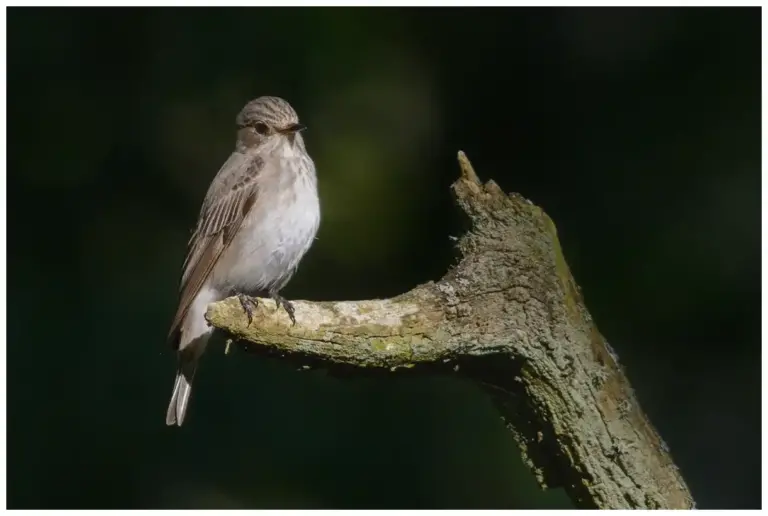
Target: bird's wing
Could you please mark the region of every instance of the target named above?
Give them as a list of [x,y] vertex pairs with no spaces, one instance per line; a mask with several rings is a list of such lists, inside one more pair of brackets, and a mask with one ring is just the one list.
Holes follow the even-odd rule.
[[168,336],[174,347],[178,346],[177,332],[191,304],[223,252],[231,242],[245,217],[255,202],[258,195],[256,179],[264,167],[264,161],[258,157],[250,157],[234,152],[222,167],[211,185],[202,206],[197,226],[188,244],[188,253],[183,266],[183,272],[180,287],[180,300]]

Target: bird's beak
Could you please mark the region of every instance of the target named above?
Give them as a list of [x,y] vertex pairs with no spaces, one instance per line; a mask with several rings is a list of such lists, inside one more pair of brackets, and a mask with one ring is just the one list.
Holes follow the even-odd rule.
[[306,126],[302,124],[298,123],[295,124],[292,124],[286,127],[280,131],[281,133],[286,134],[290,134],[305,130]]

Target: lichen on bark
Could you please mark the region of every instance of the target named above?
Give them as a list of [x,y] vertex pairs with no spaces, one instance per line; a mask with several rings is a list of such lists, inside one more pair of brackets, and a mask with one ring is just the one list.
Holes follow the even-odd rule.
[[206,318],[212,325],[230,334],[251,352],[279,356],[306,365],[363,373],[367,371],[460,374],[477,382],[490,394],[542,488],[562,486],[578,508],[693,508],[693,500],[684,481],[648,418],[644,415],[614,354],[592,319],[565,260],[554,224],[544,211],[518,194],[506,195],[493,180],[482,184],[464,153],[459,153],[461,175],[452,188],[456,203],[469,220],[470,228],[457,242],[461,260],[438,281],[426,283],[392,299],[337,302],[294,301],[298,323],[292,326],[286,314],[269,301],[261,302],[250,327],[235,297],[210,305]]

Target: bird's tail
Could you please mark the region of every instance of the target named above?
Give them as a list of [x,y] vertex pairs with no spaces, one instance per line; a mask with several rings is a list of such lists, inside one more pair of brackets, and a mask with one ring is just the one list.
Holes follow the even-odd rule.
[[198,360],[198,356],[185,356],[180,352],[175,382],[169,405],[167,410],[166,421],[166,425],[182,425],[188,405],[192,384],[197,367]]
[[175,343],[177,350],[177,367],[176,378],[166,416],[166,424],[181,426],[184,420],[190,397],[192,383],[200,360],[207,346],[207,343],[212,331],[204,317],[208,304],[217,298],[217,292],[207,288],[201,290],[194,299],[180,326],[169,338],[176,339]]

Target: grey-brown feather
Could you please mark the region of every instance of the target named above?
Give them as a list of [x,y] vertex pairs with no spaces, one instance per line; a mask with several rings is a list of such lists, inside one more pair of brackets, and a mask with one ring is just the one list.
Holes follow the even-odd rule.
[[208,277],[223,251],[227,248],[236,232],[229,233],[229,238],[225,238],[225,229],[229,227],[238,228],[245,216],[242,208],[250,196],[256,196],[258,188],[256,178],[260,169],[257,165],[263,168],[263,159],[250,159],[247,154],[234,152],[223,166],[210,186],[202,206],[196,229],[189,241],[189,250],[183,266],[183,272],[180,287],[180,298],[178,308],[169,332],[169,337],[174,340],[174,335],[194,298]]
[[239,127],[243,127],[255,122],[259,121],[271,126],[281,126],[287,122],[298,122],[298,115],[288,102],[278,97],[270,96],[264,96],[253,100],[246,104],[237,117],[236,122]]
[[[197,226],[189,241],[189,250],[183,266],[179,304],[168,336],[178,350],[179,362],[173,393],[166,417],[167,424],[179,424],[183,422],[193,378],[210,333],[203,317],[207,304],[234,292],[251,294],[276,293],[287,284],[314,240],[320,221],[320,212],[314,163],[306,152],[301,134],[292,132],[299,119],[287,102],[276,97],[262,97],[248,103],[237,116],[238,140],[235,150],[216,175],[209,188],[201,208]],[[266,124],[269,130],[265,131],[258,124]]]

